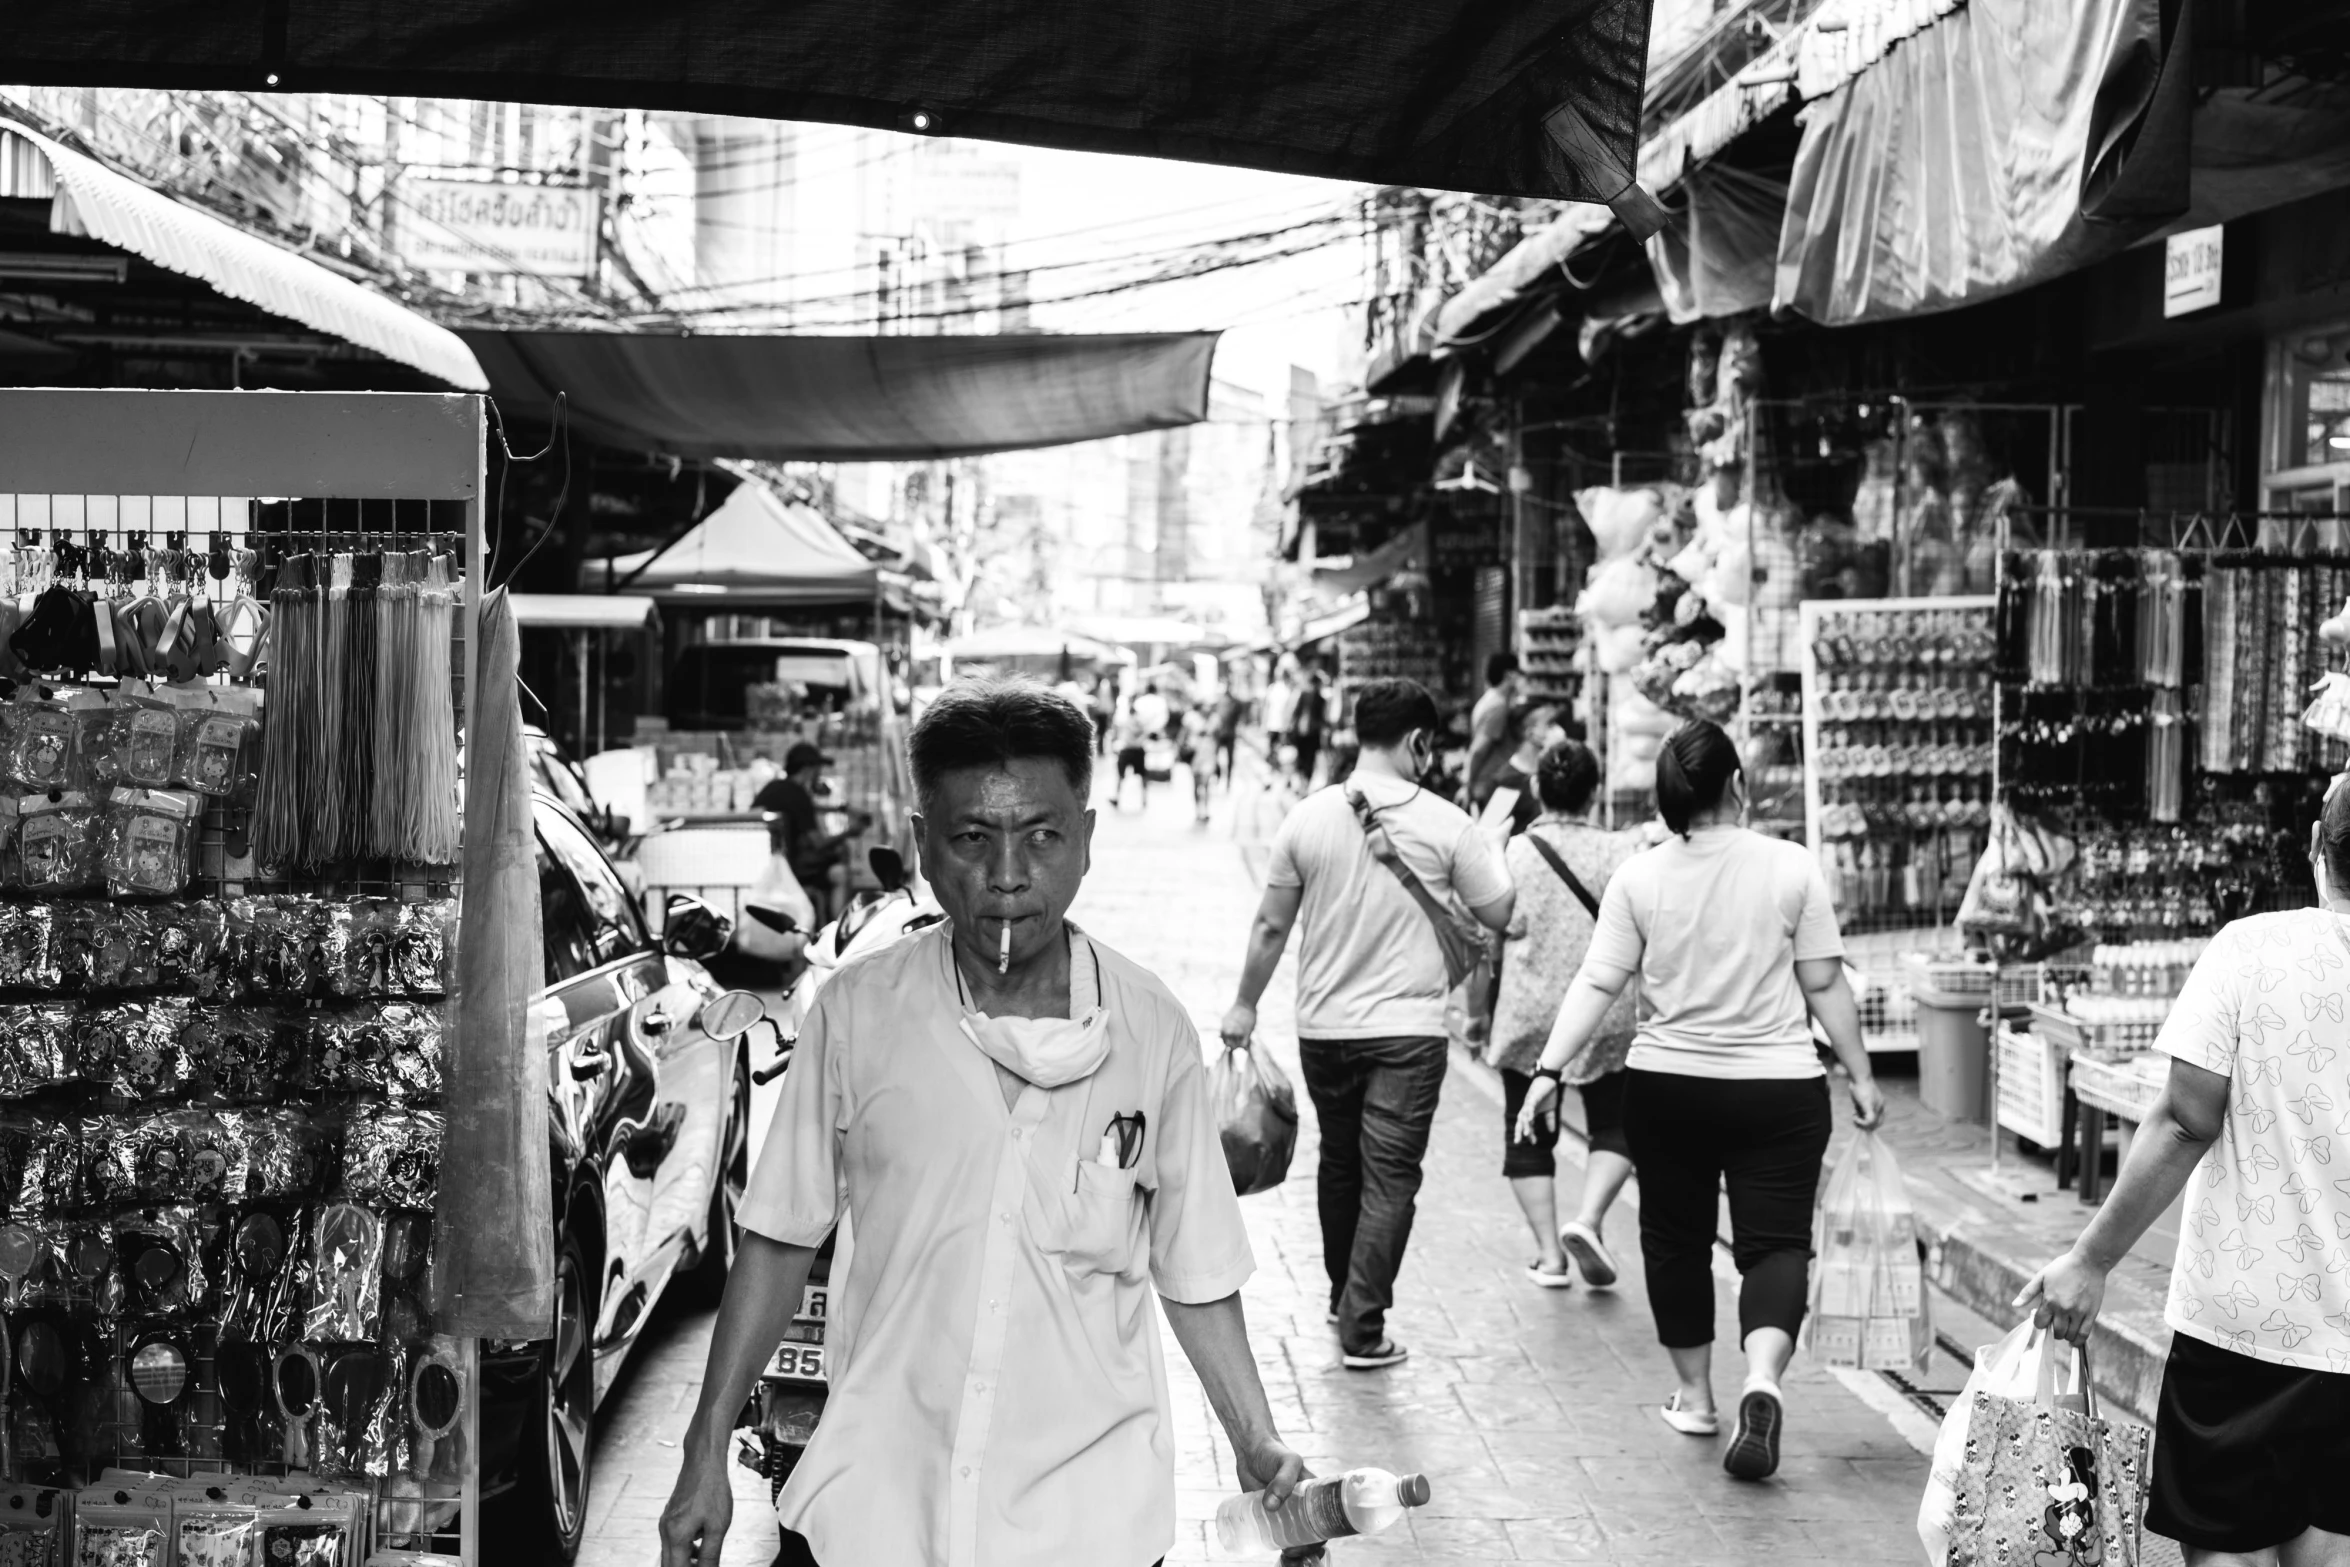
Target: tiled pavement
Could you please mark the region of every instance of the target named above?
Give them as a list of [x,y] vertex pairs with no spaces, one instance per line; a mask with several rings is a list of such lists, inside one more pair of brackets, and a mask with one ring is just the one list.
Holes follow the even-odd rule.
[[[1429,1474],[1435,1499],[1390,1535],[1344,1544],[1333,1558],[1424,1563],[1601,1562],[1889,1564],[1917,1559],[1912,1523],[1926,1461],[1875,1409],[1799,1356],[1789,1382],[1790,1428],[1780,1477],[1761,1486],[1731,1482],[1719,1469],[1720,1442],[1678,1436],[1654,1412],[1672,1382],[1639,1289],[1632,1214],[1618,1210],[1608,1236],[1636,1273],[1616,1292],[1540,1291],[1520,1271],[1531,1244],[1498,1172],[1500,1107],[1477,1072],[1456,1067],[1445,1086],[1392,1331],[1414,1350],[1406,1365],[1379,1373],[1344,1371],[1327,1325],[1313,1190],[1314,1132],[1310,1104],[1289,1182],[1245,1202],[1260,1269],[1244,1294],[1257,1354],[1283,1434],[1319,1470],[1368,1463]],[[1266,814],[1226,807],[1211,828],[1192,827],[1185,790],[1156,790],[1149,812],[1103,810],[1094,872],[1074,917],[1167,980],[1209,1034],[1229,998],[1256,889],[1228,817]],[[710,1318],[665,1310],[606,1417],[599,1442],[595,1521],[583,1563],[640,1566],[654,1560],[653,1525],[677,1463],[675,1442],[695,1397]],[[1199,1388],[1169,1341],[1178,1433],[1179,1534],[1171,1562],[1219,1560],[1209,1519],[1232,1485],[1230,1456]],[[738,1470],[738,1515],[725,1563],[768,1561],[775,1538],[759,1481]],[[1267,1042],[1296,1080],[1287,968],[1262,1008]],[[1733,1398],[1739,1369],[1726,1343],[1716,1392]],[[1734,1306],[1726,1284],[1718,1300],[1726,1339],[1734,1336]],[[1576,1170],[1562,1159],[1562,1204],[1571,1204]]]

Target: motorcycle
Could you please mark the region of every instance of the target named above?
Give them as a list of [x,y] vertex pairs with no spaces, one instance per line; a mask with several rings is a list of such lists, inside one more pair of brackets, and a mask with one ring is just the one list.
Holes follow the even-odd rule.
[[[799,1306],[736,1425],[743,1435],[737,1461],[769,1481],[772,1500],[781,1490],[818,1424],[829,1388],[825,1338],[831,1277],[845,1272],[854,1240],[846,1217],[819,1250]],[[878,888],[858,894],[838,918],[818,931],[806,947],[807,968],[787,997],[788,1023],[770,1018],[778,1053],[773,1063],[754,1069],[749,1150],[754,1169],[794,1047],[820,989],[832,973],[853,958],[944,920],[945,915],[908,873],[901,856],[892,848],[874,847],[867,858]],[[788,913],[746,901],[745,915],[782,934],[797,929]]]

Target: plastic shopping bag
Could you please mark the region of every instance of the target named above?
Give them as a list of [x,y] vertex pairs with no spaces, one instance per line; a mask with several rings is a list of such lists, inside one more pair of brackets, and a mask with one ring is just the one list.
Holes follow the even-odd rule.
[[1831,1171],[1815,1216],[1813,1277],[1805,1332],[1809,1350],[1827,1366],[1904,1372],[1922,1366],[1931,1350],[1933,1337],[1917,1243],[1915,1217],[1893,1152],[1873,1131],[1859,1131]]
[[[2107,1421],[2100,1416],[2085,1358],[2026,1324],[1978,1359],[1978,1378],[1948,1416],[1964,1427],[1946,1477],[1947,1424],[1920,1517],[1921,1536],[1936,1567],[2137,1567],[2151,1432],[2135,1424]],[[2059,1362],[2070,1359],[2069,1377],[2059,1377]],[[1940,1549],[1928,1524],[1939,1524]]]
[[1292,1086],[1277,1064],[1252,1045],[1228,1049],[1209,1069],[1209,1091],[1223,1149],[1237,1194],[1244,1196],[1271,1189],[1285,1179],[1296,1144],[1298,1114]]
[[759,882],[741,899],[745,905],[758,904],[790,914],[798,925],[797,933],[788,935],[774,930],[748,916],[736,922],[733,945],[747,956],[772,962],[787,962],[799,956],[816,929],[813,903],[781,853],[771,853]]

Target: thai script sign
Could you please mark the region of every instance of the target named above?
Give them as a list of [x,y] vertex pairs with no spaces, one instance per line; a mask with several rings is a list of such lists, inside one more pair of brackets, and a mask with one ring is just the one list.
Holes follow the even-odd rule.
[[598,265],[603,191],[588,188],[410,176],[402,179],[397,248],[406,263],[425,270],[572,277],[593,276]]

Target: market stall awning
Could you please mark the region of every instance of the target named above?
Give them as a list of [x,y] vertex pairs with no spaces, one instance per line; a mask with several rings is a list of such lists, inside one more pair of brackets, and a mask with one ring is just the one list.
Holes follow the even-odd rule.
[[514,593],[509,596],[518,626],[527,629],[596,630],[638,630],[657,615],[657,603],[650,597],[626,594],[546,594]]
[[943,649],[952,660],[977,663],[1003,659],[1035,659],[1067,656],[1102,662],[1131,662],[1131,654],[1074,632],[1038,627],[1002,626],[983,629],[948,640]]
[[1121,615],[1075,616],[1070,623],[1072,628],[1101,641],[1131,646],[1206,647],[1222,645],[1231,639],[1222,633],[1206,629],[1195,623],[1165,616]]
[[1627,184],[1642,93],[1652,0],[1257,0],[1251,5],[1166,5],[1154,0],[1002,0],[990,5],[940,5],[928,0],[675,0],[663,5],[574,5],[545,0],[472,0],[463,6],[274,0],[265,5],[189,5],[186,0],[16,0],[0,33],[0,81],[433,96],[765,116],[1229,164],[1358,181],[1607,202]]
[[921,460],[1056,445],[1195,423],[1206,417],[1210,368],[1218,334],[965,335],[854,337],[694,335],[482,330],[465,333],[506,416],[550,419],[556,394],[566,394],[570,418],[585,432],[616,444],[697,458],[827,461]]
[[0,127],[0,141],[14,141],[47,162],[53,183],[51,226],[54,232],[92,238],[209,285],[222,293],[427,373],[461,390],[485,390],[489,384],[470,350],[455,334],[398,303],[298,254],[143,185],[31,129],[11,123]]
[[748,481],[738,486],[719,507],[666,549],[615,558],[611,563],[612,576],[621,589],[673,603],[782,605],[871,599],[880,571],[810,506],[784,500],[764,484]]

